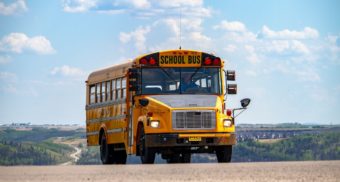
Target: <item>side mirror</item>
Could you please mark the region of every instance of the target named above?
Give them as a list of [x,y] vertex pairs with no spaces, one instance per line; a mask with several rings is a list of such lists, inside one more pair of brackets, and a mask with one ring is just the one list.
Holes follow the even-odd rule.
[[237,84],[228,84],[227,87],[227,93],[230,94],[237,94]]
[[240,101],[241,103],[242,108],[246,108],[250,103],[251,99],[247,98],[245,98]]
[[128,83],[128,87],[129,91],[134,91],[138,92],[139,91],[138,76],[138,69],[136,68],[130,68],[128,72],[128,78],[129,82]]
[[139,104],[145,107],[146,106],[149,104],[149,100],[147,99],[142,98],[144,99],[139,99]]
[[235,81],[236,75],[234,70],[227,70],[226,75],[227,80],[231,81]]

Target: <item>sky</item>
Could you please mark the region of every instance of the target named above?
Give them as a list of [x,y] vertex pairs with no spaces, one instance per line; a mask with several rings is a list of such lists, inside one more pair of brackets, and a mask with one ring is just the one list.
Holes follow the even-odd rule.
[[340,1],[334,0],[246,0],[242,1],[230,0],[170,0],[56,0],[52,1],[38,0],[0,0],[0,124],[16,122],[29,122],[35,124],[85,124],[85,81],[89,73],[100,68],[118,64],[143,54],[170,49],[190,49],[213,53],[226,61],[225,69],[236,70],[236,82],[238,86],[238,95],[227,95],[227,108],[240,107],[240,99],[250,97],[252,101],[246,111],[236,119],[236,123],[276,123],[293,122],[323,124],[340,124]]

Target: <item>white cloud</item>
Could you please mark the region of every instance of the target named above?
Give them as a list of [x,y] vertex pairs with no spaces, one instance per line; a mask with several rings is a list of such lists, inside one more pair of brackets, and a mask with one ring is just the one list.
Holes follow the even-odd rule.
[[280,31],[274,31],[269,28],[270,27],[264,26],[263,25],[262,31],[258,34],[258,38],[275,39],[315,39],[319,37],[319,34],[317,30],[309,27],[305,27],[303,31],[298,31],[285,29]]
[[18,79],[17,78],[16,74],[8,72],[0,72],[0,81],[9,82],[14,82]]
[[223,39],[224,39],[231,42],[242,43],[253,42],[257,41],[256,38],[256,34],[253,34],[255,33],[248,31],[244,31],[246,32],[227,32],[223,35]]
[[49,40],[43,36],[28,37],[28,36],[22,33],[12,33],[2,38],[0,42],[0,51],[13,52],[17,53],[21,53],[25,50],[27,50],[35,52],[39,54],[50,54],[55,52],[55,51],[51,44]]
[[85,12],[91,9],[92,8],[96,7],[98,1],[96,0],[63,0],[63,8],[65,12],[73,13],[84,12]]
[[295,74],[299,77],[297,78],[301,81],[307,81],[316,82],[321,80],[320,76],[319,75],[316,71],[311,69],[306,69],[308,70],[301,70],[295,71]]
[[224,20],[218,25],[216,25],[212,28],[216,29],[220,29],[228,31],[237,32],[245,32],[246,30],[246,26],[241,22],[237,21],[233,21],[229,22],[225,20]]
[[131,32],[127,33],[123,32],[121,32],[119,38],[121,42],[125,44],[131,41],[134,41],[134,44],[138,51],[141,52],[145,51],[146,47],[145,43],[146,39],[146,35],[150,32],[151,29],[150,26],[145,26],[147,27],[139,27],[135,30]]
[[238,48],[234,45],[230,44],[228,45],[224,48],[222,49],[225,51],[231,53],[235,52],[237,49]]
[[203,0],[175,0],[170,2],[165,0],[115,0],[111,1],[99,0],[63,0],[63,8],[65,12],[75,13],[92,11],[93,12],[108,14],[115,14],[128,13],[138,18],[148,18],[155,17],[159,18],[160,16],[165,17],[173,16],[174,15],[179,16],[180,10],[183,17],[207,17],[211,16],[211,9],[203,7]]
[[0,87],[0,91],[8,93],[18,93],[18,89],[12,84],[4,84],[6,85],[1,85]]
[[25,1],[23,0],[18,0],[12,3],[7,5],[2,2],[0,2],[0,14],[5,15],[11,15],[22,12],[27,11],[27,7]]
[[143,9],[149,8],[151,6],[149,1],[147,0],[130,0],[131,4],[136,8]]
[[50,72],[51,75],[60,75],[68,77],[82,77],[87,74],[82,70],[78,68],[67,66],[69,65],[64,65],[60,67],[54,67]]
[[10,62],[11,62],[11,57],[7,55],[2,56],[1,54],[0,57],[0,64],[6,64]]
[[203,44],[205,43],[203,42],[208,42],[212,39],[207,36],[202,34],[202,32],[191,32],[190,37],[191,39],[195,41],[200,42]]
[[295,54],[303,54],[305,55],[309,53],[310,52],[308,48],[305,44],[298,40],[268,40],[270,41],[260,42],[259,41],[260,46],[258,46],[257,50],[265,53],[267,52],[268,53],[272,52],[283,55],[290,55],[294,53]]
[[186,1],[180,0],[172,0],[170,4],[169,1],[170,0],[156,0],[157,4],[158,2],[161,7],[178,7],[185,6],[194,7],[198,7],[203,5],[203,0],[184,0]]

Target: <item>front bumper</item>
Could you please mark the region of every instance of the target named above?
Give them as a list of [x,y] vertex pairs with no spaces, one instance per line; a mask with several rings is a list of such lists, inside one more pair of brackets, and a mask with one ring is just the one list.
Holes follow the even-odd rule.
[[[232,145],[236,144],[236,137],[235,133],[207,133],[201,134],[203,133],[164,133],[160,134],[146,134],[146,146],[149,147],[192,147],[209,146],[213,146]],[[202,139],[199,141],[190,141],[188,140],[192,137],[196,137]]]

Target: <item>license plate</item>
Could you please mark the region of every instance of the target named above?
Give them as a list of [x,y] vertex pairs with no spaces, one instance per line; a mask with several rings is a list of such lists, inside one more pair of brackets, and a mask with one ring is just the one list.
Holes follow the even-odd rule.
[[189,137],[189,141],[201,141],[202,140],[201,137]]

